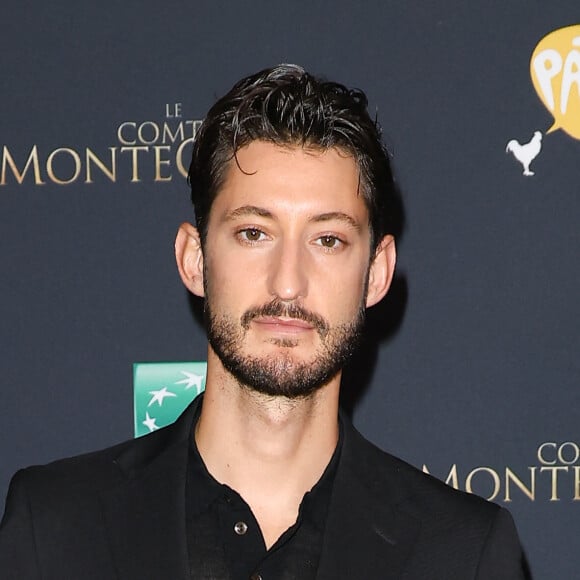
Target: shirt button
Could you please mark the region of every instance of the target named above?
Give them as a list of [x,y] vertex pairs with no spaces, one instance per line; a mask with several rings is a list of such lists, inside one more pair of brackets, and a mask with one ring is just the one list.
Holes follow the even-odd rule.
[[234,528],[235,533],[238,535],[243,535],[247,533],[248,527],[246,523],[242,521],[238,521],[240,522],[235,523]]

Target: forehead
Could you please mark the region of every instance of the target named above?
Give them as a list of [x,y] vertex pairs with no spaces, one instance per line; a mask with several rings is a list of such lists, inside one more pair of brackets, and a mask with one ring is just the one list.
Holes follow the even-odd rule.
[[251,204],[294,213],[316,213],[338,211],[353,214],[354,219],[363,222],[368,220],[368,213],[360,188],[360,174],[358,165],[352,155],[338,148],[322,149],[298,146],[282,146],[262,141],[254,141],[237,151],[236,157],[228,162],[223,183],[214,201],[211,212],[231,211],[233,206]]

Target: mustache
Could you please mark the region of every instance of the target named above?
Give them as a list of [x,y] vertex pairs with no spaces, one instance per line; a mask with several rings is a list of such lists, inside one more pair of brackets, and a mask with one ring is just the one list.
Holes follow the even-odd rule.
[[306,322],[315,328],[320,335],[324,338],[329,331],[329,325],[324,318],[317,314],[295,303],[286,303],[277,298],[264,305],[252,308],[246,311],[241,318],[242,327],[246,330],[248,329],[251,321],[256,318],[263,317],[286,317],[301,320]]

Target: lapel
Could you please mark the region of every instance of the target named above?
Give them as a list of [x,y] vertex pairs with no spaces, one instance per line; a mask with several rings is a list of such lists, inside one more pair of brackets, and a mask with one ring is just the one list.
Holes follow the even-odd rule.
[[[189,580],[189,570],[185,520],[185,487],[189,436],[201,401],[199,396],[173,425],[132,442],[115,461],[122,474],[122,482],[113,488],[101,493],[104,518],[117,575],[121,580],[141,580],[145,578],[170,578],[174,580]],[[383,580],[393,580],[399,577],[404,564],[411,554],[420,528],[419,521],[403,509],[406,495],[398,476],[396,463],[390,464],[388,457],[363,438],[343,416],[344,434],[343,447],[330,502],[323,547],[321,553],[317,580],[331,580],[379,577]]]
[[343,417],[344,433],[343,448],[331,498],[325,532],[325,537],[316,580],[332,580],[358,578],[380,578],[384,580],[392,580],[399,578],[405,563],[412,553],[420,528],[420,521],[403,509],[406,496],[404,486],[399,480],[396,464],[390,465],[390,457],[377,449],[360,435],[347,419]]
[[124,580],[141,580],[145,578],[170,578],[174,580],[188,580],[189,570],[185,520],[185,487],[189,436],[192,432],[194,418],[201,398],[199,396],[173,425],[132,442],[119,456],[115,462],[124,476],[121,484],[101,494],[101,501],[112,554],[118,578]]

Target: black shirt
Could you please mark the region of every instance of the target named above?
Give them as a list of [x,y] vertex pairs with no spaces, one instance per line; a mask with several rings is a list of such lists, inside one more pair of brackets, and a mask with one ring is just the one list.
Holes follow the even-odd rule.
[[186,517],[191,580],[315,580],[321,550],[328,507],[339,458],[342,441],[342,426],[340,426],[338,444],[332,457],[320,480],[302,499],[296,523],[283,533],[273,546],[267,551],[260,528],[249,506],[237,492],[228,486],[220,483],[208,472],[196,446],[194,437],[191,437],[186,493]]

